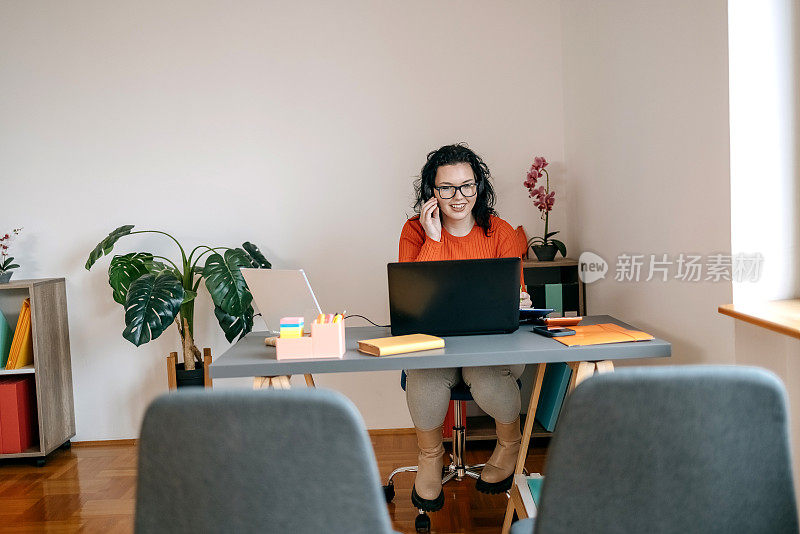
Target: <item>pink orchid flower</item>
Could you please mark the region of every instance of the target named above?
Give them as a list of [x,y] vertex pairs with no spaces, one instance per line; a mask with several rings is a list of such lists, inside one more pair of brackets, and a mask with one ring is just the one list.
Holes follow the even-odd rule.
[[547,194],[544,198],[544,202],[546,206],[546,211],[551,211],[554,204],[554,199],[555,193],[554,191]]

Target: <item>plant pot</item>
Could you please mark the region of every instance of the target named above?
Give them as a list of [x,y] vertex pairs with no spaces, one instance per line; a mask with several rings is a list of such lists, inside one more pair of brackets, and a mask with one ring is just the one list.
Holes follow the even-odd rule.
[[193,370],[185,370],[183,362],[176,365],[176,380],[178,388],[185,387],[196,387],[194,386],[204,387],[204,369],[202,365],[200,365]]
[[549,244],[547,245],[532,245],[531,247],[534,253],[539,261],[553,261],[559,249],[553,244]]
[[13,271],[7,271],[0,274],[0,284],[4,283],[8,283],[10,281],[12,274],[13,276]]

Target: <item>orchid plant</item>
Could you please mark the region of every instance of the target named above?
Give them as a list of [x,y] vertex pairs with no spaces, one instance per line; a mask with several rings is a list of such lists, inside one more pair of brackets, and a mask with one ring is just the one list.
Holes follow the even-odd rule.
[[[549,174],[546,168],[549,164],[544,157],[536,156],[533,163],[530,168],[523,183],[528,190],[529,197],[533,199],[534,206],[540,210],[541,214],[541,219],[544,220],[544,231],[543,236],[538,236],[531,238],[528,242],[528,248],[538,247],[555,246],[565,258],[567,253],[564,243],[559,240],[551,238],[559,231],[549,232],[549,214],[554,205],[555,191],[550,191],[549,182]],[[536,186],[544,176],[545,185]]]
[[9,251],[11,241],[21,232],[22,228],[16,228],[0,237],[0,275],[11,272],[12,270],[20,267],[20,265],[14,263],[14,257],[10,256],[8,251]]

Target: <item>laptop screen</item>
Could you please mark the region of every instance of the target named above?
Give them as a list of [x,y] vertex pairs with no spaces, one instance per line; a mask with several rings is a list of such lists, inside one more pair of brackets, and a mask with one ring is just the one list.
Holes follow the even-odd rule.
[[387,267],[388,273],[391,327],[392,335],[423,333],[434,335],[456,335],[506,333],[515,331],[519,325],[519,301],[521,260],[517,257],[488,259],[391,263]]

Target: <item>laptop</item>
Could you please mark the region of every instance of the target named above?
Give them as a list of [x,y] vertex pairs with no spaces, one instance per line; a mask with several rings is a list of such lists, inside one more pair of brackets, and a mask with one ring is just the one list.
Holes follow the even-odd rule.
[[388,276],[391,328],[392,335],[422,333],[441,336],[510,333],[518,329],[520,316],[519,311],[521,259],[517,258],[486,259],[391,263],[387,266]]
[[306,330],[310,331],[310,323],[322,312],[316,297],[305,273],[302,269],[289,270],[242,268],[241,272],[253,297],[256,307],[260,313],[271,335],[278,335],[280,330],[280,318],[289,317],[303,316],[305,320]]

